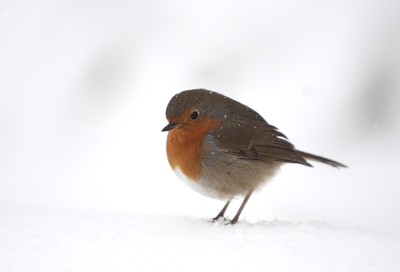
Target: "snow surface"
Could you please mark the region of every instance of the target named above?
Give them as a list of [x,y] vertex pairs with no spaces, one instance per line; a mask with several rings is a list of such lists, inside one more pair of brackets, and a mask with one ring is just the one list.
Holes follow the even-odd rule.
[[[399,271],[400,199],[400,99],[399,0],[263,1],[244,0],[162,1],[89,0],[83,1],[41,0],[1,0],[0,6],[0,271],[106,271],[177,270],[220,270],[323,271]],[[233,227],[207,223],[206,219],[216,215],[224,203],[203,197],[185,186],[173,173],[168,164],[165,152],[166,133],[160,131],[166,125],[165,108],[170,98],[179,91],[199,87],[218,91],[251,107],[284,133],[297,148],[345,163],[350,168],[338,170],[317,163],[311,168],[295,165],[285,165],[267,186],[252,196],[242,214],[240,224]],[[231,218],[241,201],[234,200],[227,213]]]
[[182,216],[168,216],[94,212],[67,212],[9,207],[0,209],[0,266],[2,272],[11,272],[104,271],[274,271],[357,272],[376,271],[383,272],[400,271],[400,241],[386,235],[372,232],[358,228],[339,228],[324,222],[290,222],[278,220],[262,221],[253,224],[243,221],[234,226],[217,223],[209,223],[207,219]]

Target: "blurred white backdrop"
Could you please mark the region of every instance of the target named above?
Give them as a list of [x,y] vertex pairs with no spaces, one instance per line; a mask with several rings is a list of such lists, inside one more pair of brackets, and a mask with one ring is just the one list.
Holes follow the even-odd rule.
[[400,2],[396,0],[368,1],[137,1],[36,1],[2,0],[0,7],[0,206],[26,206],[74,210],[104,210],[120,212],[185,215],[197,217],[212,217],[219,211],[223,203],[198,195],[185,186],[170,170],[165,153],[166,134],[160,131],[166,124],[164,112],[169,99],[180,90],[202,87],[220,92],[244,103],[256,110],[270,123],[280,128],[299,149],[328,157],[348,164],[350,168],[339,170],[316,164],[313,169],[295,165],[286,165],[269,185],[251,199],[242,216],[249,221],[278,219],[296,221],[326,220],[334,225],[357,226],[399,234],[400,224],[400,176],[398,172],[400,147]]

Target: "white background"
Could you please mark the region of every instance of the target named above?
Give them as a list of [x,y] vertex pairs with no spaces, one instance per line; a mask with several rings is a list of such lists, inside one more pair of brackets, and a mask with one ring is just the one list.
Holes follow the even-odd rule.
[[[355,226],[396,236],[400,236],[400,175],[398,171],[400,164],[400,2],[396,0],[374,1],[143,1],[12,1],[2,0],[0,7],[0,205],[9,211],[17,207],[86,212],[97,211],[117,213],[185,216],[206,219],[216,215],[224,203],[198,195],[185,186],[171,171],[165,156],[166,133],[160,131],[166,125],[165,106],[174,94],[183,90],[201,87],[220,92],[253,108],[270,123],[278,127],[299,149],[334,159],[349,165],[348,169],[335,169],[315,163],[313,168],[287,164],[273,180],[251,199],[243,213],[243,221],[253,222],[277,219],[292,222],[324,221],[335,226],[350,227]],[[227,213],[232,217],[240,200]]]

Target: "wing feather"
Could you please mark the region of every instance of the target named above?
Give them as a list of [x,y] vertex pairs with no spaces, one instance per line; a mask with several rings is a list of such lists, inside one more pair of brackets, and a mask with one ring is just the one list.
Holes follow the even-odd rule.
[[[304,164],[302,165],[311,166],[298,152],[288,140],[286,136],[275,127],[269,124],[260,116],[254,111],[248,109],[240,115],[237,115],[232,118],[228,118],[224,120],[224,125],[212,131],[211,134],[218,143],[217,148],[226,153],[230,153],[240,159],[249,160],[258,160],[268,162],[286,162]],[[254,120],[258,120],[256,126]]]

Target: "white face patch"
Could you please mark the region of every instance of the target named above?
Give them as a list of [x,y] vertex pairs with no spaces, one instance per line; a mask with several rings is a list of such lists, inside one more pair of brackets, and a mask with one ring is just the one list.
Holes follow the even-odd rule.
[[215,198],[215,196],[213,193],[203,186],[201,180],[197,181],[195,181],[187,177],[179,168],[180,167],[176,167],[174,170],[175,174],[187,185],[192,189],[197,192],[205,196]]

